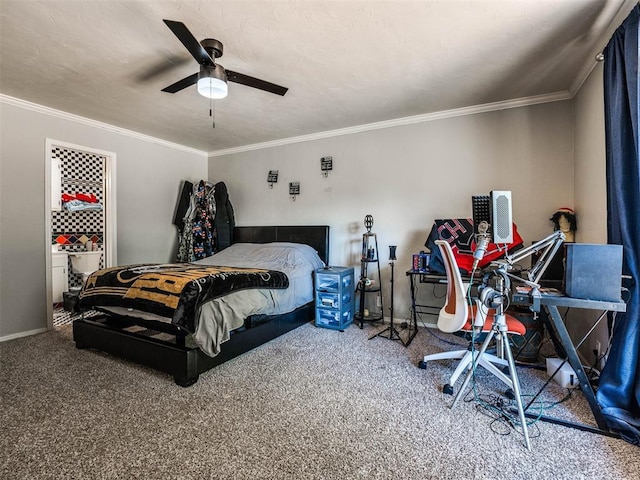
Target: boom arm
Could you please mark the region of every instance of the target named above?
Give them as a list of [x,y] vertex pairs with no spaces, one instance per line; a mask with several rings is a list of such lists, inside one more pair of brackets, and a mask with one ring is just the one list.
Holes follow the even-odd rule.
[[562,231],[558,230],[552,234],[528,247],[520,250],[511,255],[507,254],[505,257],[506,262],[511,266],[516,263],[532,254],[542,251],[542,253],[535,264],[527,273],[528,280],[533,283],[539,286],[539,282],[558,249],[565,239],[565,235]]

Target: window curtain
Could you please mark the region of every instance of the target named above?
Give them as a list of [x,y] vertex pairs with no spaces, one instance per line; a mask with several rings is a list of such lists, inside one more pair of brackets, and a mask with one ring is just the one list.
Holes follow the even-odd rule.
[[609,427],[619,432],[625,440],[640,446],[640,209],[640,180],[638,95],[639,91],[638,70],[638,36],[640,5],[636,5],[631,13],[615,33],[605,49],[604,81],[606,151],[607,213],[608,243],[623,245],[623,273],[631,276],[631,280],[624,280],[623,285],[628,289],[623,298],[628,299],[626,313],[617,315],[612,326],[612,345],[606,364],[601,374],[597,398]]

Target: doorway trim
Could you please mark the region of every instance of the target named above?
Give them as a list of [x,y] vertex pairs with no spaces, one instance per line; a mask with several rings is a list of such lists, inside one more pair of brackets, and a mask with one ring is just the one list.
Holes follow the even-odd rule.
[[116,163],[117,157],[116,153],[52,139],[46,137],[45,142],[45,206],[44,210],[45,224],[45,269],[47,312],[47,329],[51,330],[53,326],[52,257],[51,237],[52,233],[51,217],[52,207],[51,203],[52,189],[51,179],[52,157],[52,151],[54,146],[88,153],[105,157],[105,238],[106,248],[104,253],[105,257],[105,267],[110,267],[117,264],[117,247],[116,194]]

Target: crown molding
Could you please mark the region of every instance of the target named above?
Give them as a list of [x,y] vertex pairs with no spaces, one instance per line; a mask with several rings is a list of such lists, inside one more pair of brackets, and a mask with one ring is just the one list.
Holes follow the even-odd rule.
[[389,120],[311,134],[242,146],[208,152],[209,157],[214,157],[298,143],[374,130],[457,117],[540,104],[568,100],[574,97],[567,91],[562,91],[554,93],[478,105]]
[[476,114],[567,100],[574,97],[568,90],[554,93],[521,98],[466,107],[377,122],[282,139],[207,152],[146,135],[119,127],[65,112],[6,95],[0,93],[0,102],[63,119],[124,135],[143,141],[160,145],[204,157],[214,157],[263,149],[333,137],[358,133],[375,130]]
[[137,132],[87,118],[41,105],[0,93],[0,102],[39,113],[52,116],[77,123],[130,137],[142,141],[159,145],[204,157],[209,157],[207,152],[164,140]]

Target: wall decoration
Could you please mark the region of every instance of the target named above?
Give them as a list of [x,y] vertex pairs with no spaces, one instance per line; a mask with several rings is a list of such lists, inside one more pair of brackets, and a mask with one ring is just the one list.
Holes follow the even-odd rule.
[[332,156],[321,157],[321,170],[324,176],[327,177],[330,170],[332,170],[332,166],[333,162]]
[[267,181],[268,184],[269,182],[270,188],[273,188],[273,184],[278,182],[278,175],[279,171],[277,170],[270,170],[268,174]]
[[289,193],[293,201],[295,201],[296,197],[296,196],[300,194],[300,182],[290,182],[289,185]]

